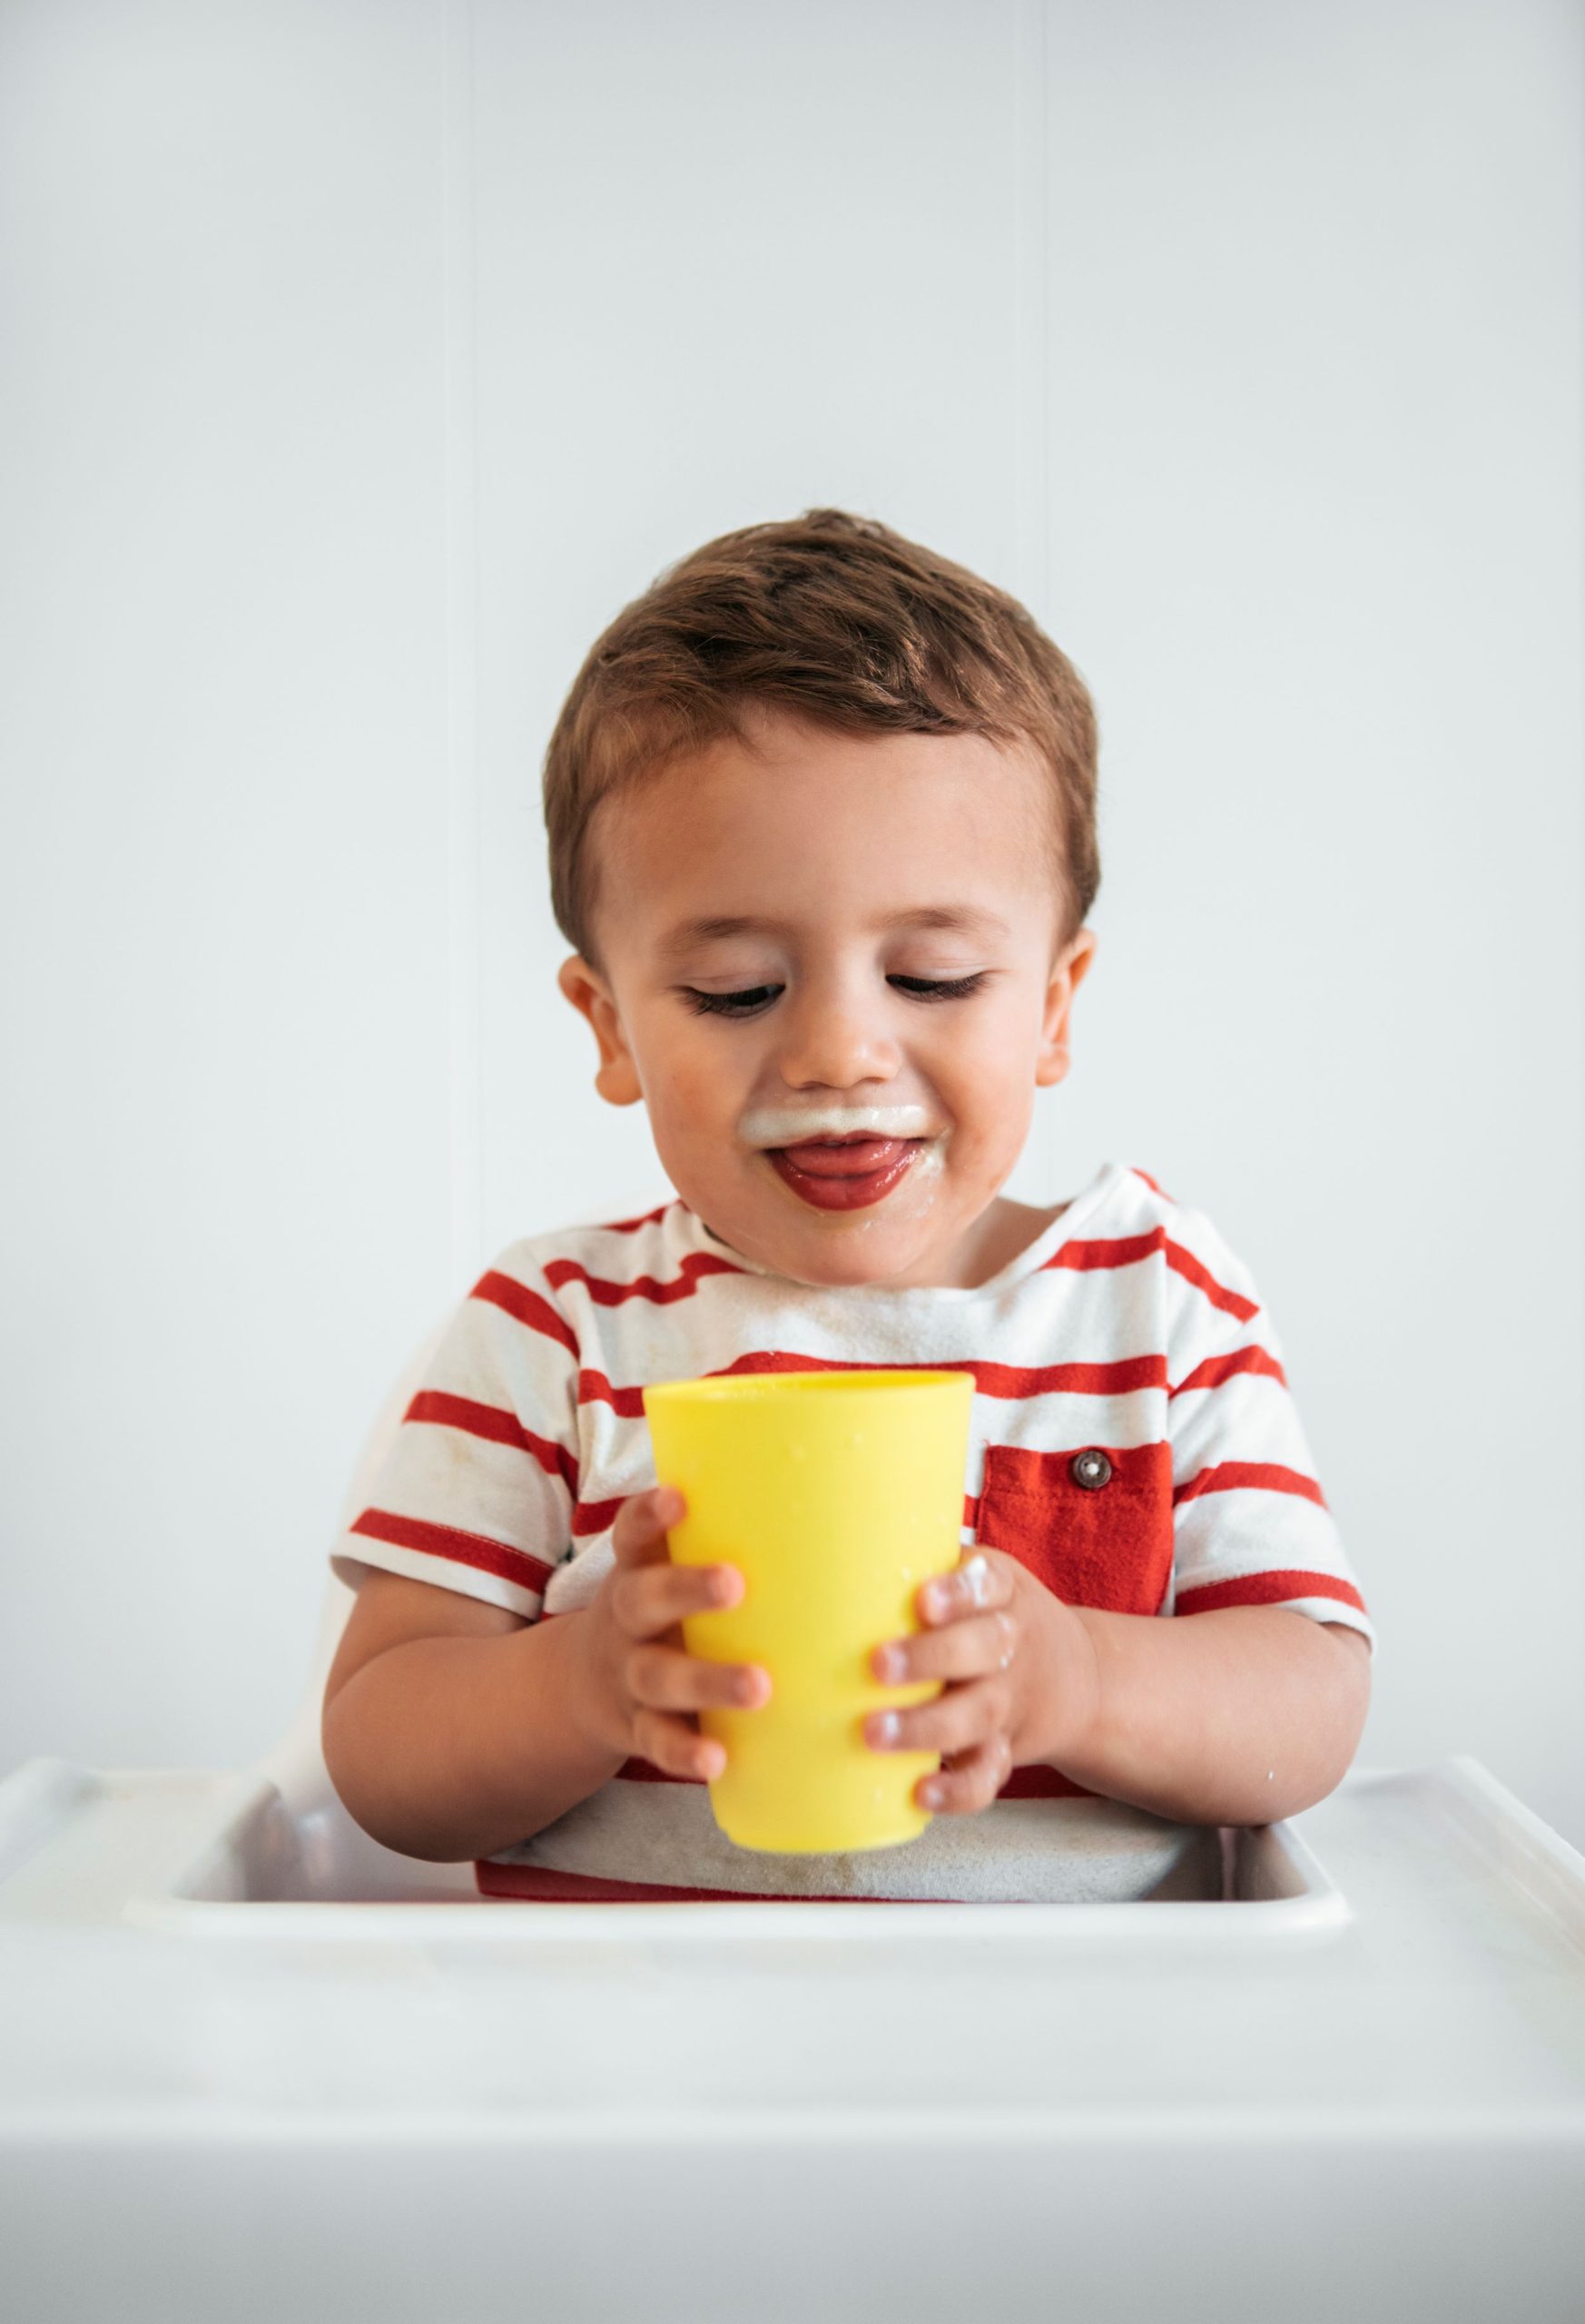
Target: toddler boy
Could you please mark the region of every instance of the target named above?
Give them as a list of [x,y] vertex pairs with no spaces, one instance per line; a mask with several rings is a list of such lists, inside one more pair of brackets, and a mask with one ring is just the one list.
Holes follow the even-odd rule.
[[[458,1307],[365,1508],[332,1554],[359,1592],[327,1684],[322,1732],[328,1769],[350,1814],[379,1840],[417,1857],[475,1860],[485,1894],[541,1897],[1025,1896],[1029,1861],[1107,1800],[1181,1824],[1265,1824],[1315,1803],[1342,1778],[1364,1723],[1374,1632],[1311,1463],[1272,1328],[1245,1270],[1206,1217],[1122,1163],[1045,1211],[999,1196],[1029,1132],[1035,1089],[1065,1077],[1073,997],[1094,960],[1096,733],[1088,695],[1070,665],[1015,600],[883,526],[824,509],[722,537],[665,572],[590,649],[549,742],[544,775],[554,910],[573,950],[559,981],[598,1043],[597,1089],[615,1106],[643,1102],[675,1197],[643,1217],[530,1236],[503,1250]],[[919,1633],[876,1649],[879,1682],[945,1681],[938,1699],[867,1722],[870,1745],[942,1753],[918,1796],[935,1819],[906,1846],[825,1858],[739,1849],[714,1827],[704,1786],[724,1762],[696,1712],[768,1699],[769,1674],[688,1657],[679,1620],[742,1595],[735,1568],[673,1569],[664,1541],[681,1500],[656,1488],[639,1392],[645,1383],[717,1373],[869,1365],[968,1368],[976,1382],[960,1565],[918,1594]]]

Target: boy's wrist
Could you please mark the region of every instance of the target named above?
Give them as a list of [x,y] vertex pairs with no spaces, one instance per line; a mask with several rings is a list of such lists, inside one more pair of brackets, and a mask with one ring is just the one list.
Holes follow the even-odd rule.
[[1337,1647],[1321,1626],[1293,1609],[1265,1605],[1227,1609],[1172,1620],[1094,1609],[1064,1609],[1074,1616],[1064,1646],[1069,1671],[1080,1664],[1074,1630],[1087,1646],[1094,1670],[1087,1709],[1078,1689],[1078,1717],[1066,1716],[1059,1699],[1039,1736],[1045,1759],[1078,1785],[1170,1819],[1191,1823],[1239,1825],[1275,1822],[1323,1798],[1346,1773],[1369,1706],[1369,1665]]
[[1085,1620],[1083,1610],[1058,1598],[1031,1578],[1030,1613],[1026,1617],[1028,1665],[1021,1717],[1014,1739],[1014,1765],[1044,1764],[1059,1768],[1067,1757],[1095,1758],[1103,1722],[1101,1673],[1095,1639]]
[[631,1738],[605,1645],[598,1600],[555,1618],[556,1627],[564,1632],[566,1650],[564,1670],[564,1724],[590,1756],[610,1760],[612,1774],[632,1755]]

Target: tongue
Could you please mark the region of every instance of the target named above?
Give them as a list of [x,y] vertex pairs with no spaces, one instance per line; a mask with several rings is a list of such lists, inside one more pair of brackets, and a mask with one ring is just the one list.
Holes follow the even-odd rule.
[[811,1176],[834,1177],[866,1177],[898,1161],[912,1140],[869,1137],[845,1144],[812,1141],[782,1149],[797,1168]]

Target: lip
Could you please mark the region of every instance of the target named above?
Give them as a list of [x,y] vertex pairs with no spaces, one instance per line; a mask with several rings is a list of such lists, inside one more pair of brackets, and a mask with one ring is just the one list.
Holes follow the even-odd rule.
[[861,1133],[842,1137],[809,1141],[798,1146],[765,1149],[766,1157],[783,1182],[809,1206],[829,1211],[844,1211],[871,1206],[887,1196],[904,1177],[925,1141],[921,1138],[887,1138]]

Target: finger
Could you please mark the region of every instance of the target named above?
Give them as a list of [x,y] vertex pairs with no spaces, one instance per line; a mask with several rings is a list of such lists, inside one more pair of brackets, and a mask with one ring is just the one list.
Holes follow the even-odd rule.
[[1008,1604],[1012,1597],[1013,1584],[1010,1562],[999,1555],[993,1557],[979,1550],[965,1558],[956,1569],[920,1586],[914,1601],[920,1620],[928,1624],[958,1619],[966,1614]]
[[977,1812],[988,1806],[998,1795],[1011,1771],[1011,1744],[1004,1730],[997,1732],[964,1754],[955,1756],[949,1766],[945,1759],[939,1773],[920,1778],[915,1794],[918,1804],[938,1814]]
[[865,1740],[877,1749],[940,1750],[943,1756],[970,1749],[1008,1724],[1009,1708],[1006,1685],[999,1674],[995,1678],[949,1687],[938,1699],[911,1708],[873,1713],[864,1720]]
[[674,1488],[657,1487],[625,1500],[612,1529],[613,1548],[618,1565],[627,1566],[654,1561],[666,1558],[665,1534],[668,1527],[679,1523],[687,1507],[681,1493]]
[[665,1562],[640,1565],[623,1572],[611,1587],[611,1609],[619,1627],[635,1639],[653,1639],[689,1615],[724,1609],[738,1604],[746,1588],[740,1570],[730,1566],[682,1567]]
[[662,1710],[691,1711],[715,1705],[754,1709],[769,1699],[772,1690],[770,1677],[762,1666],[715,1663],[665,1646],[646,1644],[628,1656],[625,1676],[629,1689],[640,1705]]
[[891,1641],[875,1650],[871,1661],[871,1673],[883,1684],[899,1685],[930,1679],[951,1680],[976,1677],[1009,1669],[1017,1645],[1017,1626],[1009,1611],[999,1610],[952,1621],[937,1630]]
[[683,1778],[712,1781],[724,1771],[726,1757],[724,1747],[716,1738],[704,1737],[687,1719],[646,1708],[636,1714],[632,1729],[640,1755],[665,1773]]

